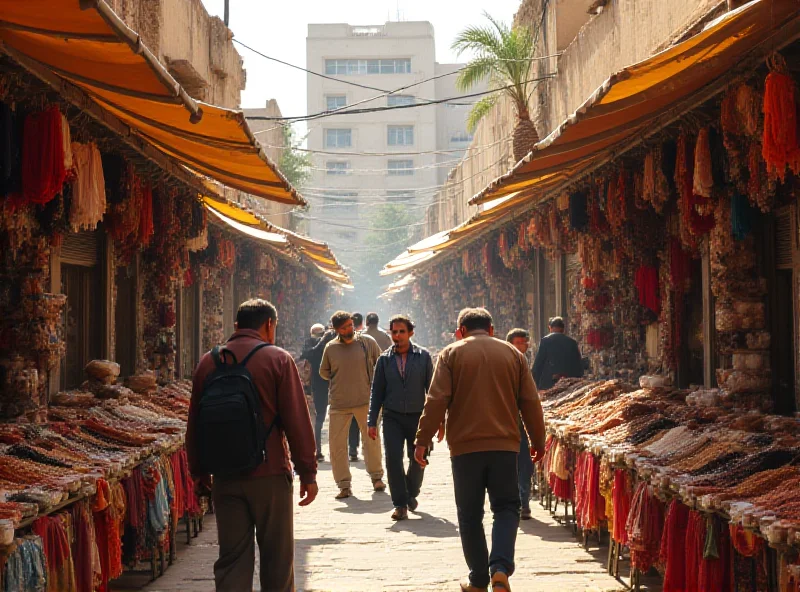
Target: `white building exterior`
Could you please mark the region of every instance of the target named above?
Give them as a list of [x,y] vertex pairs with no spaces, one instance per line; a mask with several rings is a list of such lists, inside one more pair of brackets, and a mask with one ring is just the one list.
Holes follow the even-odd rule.
[[[313,154],[313,174],[303,193],[311,204],[306,230],[312,236],[329,242],[344,264],[358,269],[362,253],[348,249],[363,244],[370,216],[378,204],[388,202],[402,204],[420,221],[424,220],[425,209],[452,166],[456,164],[472,139],[464,127],[469,106],[443,104],[361,114],[331,116],[309,121],[308,147]],[[355,108],[374,108],[444,99],[462,94],[455,90],[455,74],[434,80],[437,75],[459,69],[458,65],[436,63],[433,25],[428,22],[389,22],[379,26],[354,26],[346,24],[311,24],[307,31],[307,68],[340,80],[332,80],[308,74],[307,113],[313,114],[348,106]],[[389,96],[374,97],[409,86]]]

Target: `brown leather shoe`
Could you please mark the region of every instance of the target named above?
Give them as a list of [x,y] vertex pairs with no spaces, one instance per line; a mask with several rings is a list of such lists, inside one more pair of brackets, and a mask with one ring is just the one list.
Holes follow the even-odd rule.
[[386,486],[384,482],[380,479],[378,479],[373,481],[373,485],[374,491],[378,492],[382,492],[386,490]]
[[400,507],[395,509],[393,513],[392,512],[391,518],[396,521],[404,520],[408,518],[408,509],[405,507]]
[[335,499],[339,500],[348,498],[352,496],[352,490],[349,488],[344,488],[340,490],[340,492],[335,497]]
[[475,586],[468,582],[464,582],[460,584],[461,592],[487,592],[489,588],[485,587],[479,587]]
[[508,575],[503,572],[498,571],[492,574],[491,580],[492,592],[511,592]]

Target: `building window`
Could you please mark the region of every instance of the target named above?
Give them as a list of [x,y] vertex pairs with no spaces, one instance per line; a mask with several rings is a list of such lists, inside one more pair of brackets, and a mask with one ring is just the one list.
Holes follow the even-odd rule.
[[391,107],[396,106],[411,105],[415,104],[415,97],[412,95],[389,95],[387,98],[387,104]]
[[327,175],[345,175],[349,173],[350,167],[350,163],[347,161],[327,161],[326,164]]
[[450,141],[451,144],[466,144],[470,143],[473,139],[473,135],[466,132],[455,132],[451,134]]
[[349,75],[382,74],[406,74],[411,73],[411,60],[408,58],[400,58],[398,59],[329,59],[325,60],[325,73],[328,75]]
[[344,148],[352,146],[352,136],[351,129],[325,129],[325,146],[328,148]]
[[409,190],[391,190],[387,192],[387,199],[390,201],[406,201],[414,197],[414,192]]
[[412,176],[414,173],[413,164],[413,160],[409,159],[390,159],[388,162],[388,176]]
[[346,95],[326,95],[326,109],[329,111],[340,109],[346,106]]
[[410,125],[390,125],[388,128],[388,135],[387,142],[389,146],[412,146],[414,143],[414,127]]

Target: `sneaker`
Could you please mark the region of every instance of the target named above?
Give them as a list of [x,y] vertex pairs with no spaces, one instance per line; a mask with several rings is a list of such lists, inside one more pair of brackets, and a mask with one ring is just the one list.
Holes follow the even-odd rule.
[[408,503],[408,507],[411,512],[415,512],[419,504],[418,505],[418,500],[415,498],[410,498]]
[[344,488],[340,490],[340,492],[335,497],[335,499],[339,500],[348,498],[352,496],[352,490],[349,488]]
[[522,520],[531,520],[532,518],[532,513],[530,509],[531,508],[525,508],[521,510],[521,516],[520,516]]
[[408,508],[404,507],[395,508],[395,509],[391,516],[392,520],[398,521],[408,519]]
[[349,458],[350,462],[358,462],[359,460],[359,458],[357,454],[350,454]]
[[488,588],[486,587],[481,587],[475,586],[467,581],[460,584],[461,592],[487,592]]
[[324,454],[320,453],[318,453],[316,457],[316,460],[319,462],[324,462],[325,459]]
[[508,576],[505,572],[498,571],[492,574],[491,581],[492,592],[511,592]]
[[380,479],[378,479],[373,481],[373,485],[374,491],[378,492],[382,492],[385,491],[386,487],[385,483]]

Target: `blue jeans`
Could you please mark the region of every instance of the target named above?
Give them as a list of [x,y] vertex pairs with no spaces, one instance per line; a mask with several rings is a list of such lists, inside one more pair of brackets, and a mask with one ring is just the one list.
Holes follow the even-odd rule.
[[313,398],[316,415],[314,428],[317,454],[321,454],[321,442],[323,425],[327,414],[327,410],[329,402],[329,391],[326,384],[325,388],[317,388],[313,389]]
[[[517,473],[517,452],[488,451],[460,455],[451,458],[460,535],[464,556],[470,571],[469,580],[472,585],[481,588],[488,587],[491,575],[499,570],[510,576],[514,573],[515,544],[520,517],[520,502]],[[485,496],[488,492],[493,519],[491,554],[488,550],[483,523]]]
[[520,434],[521,438],[520,449],[517,461],[519,484],[519,495],[522,508],[526,510],[530,510],[530,499],[533,469],[533,463],[531,458],[529,441],[524,427],[520,423]]
[[[386,470],[391,498],[395,508],[401,508],[409,506],[409,500],[417,498],[420,492],[424,474],[424,469],[414,460],[415,438],[421,413],[405,414],[385,410],[383,416],[383,441],[385,453]],[[404,457],[408,457],[408,470],[404,465]]]

